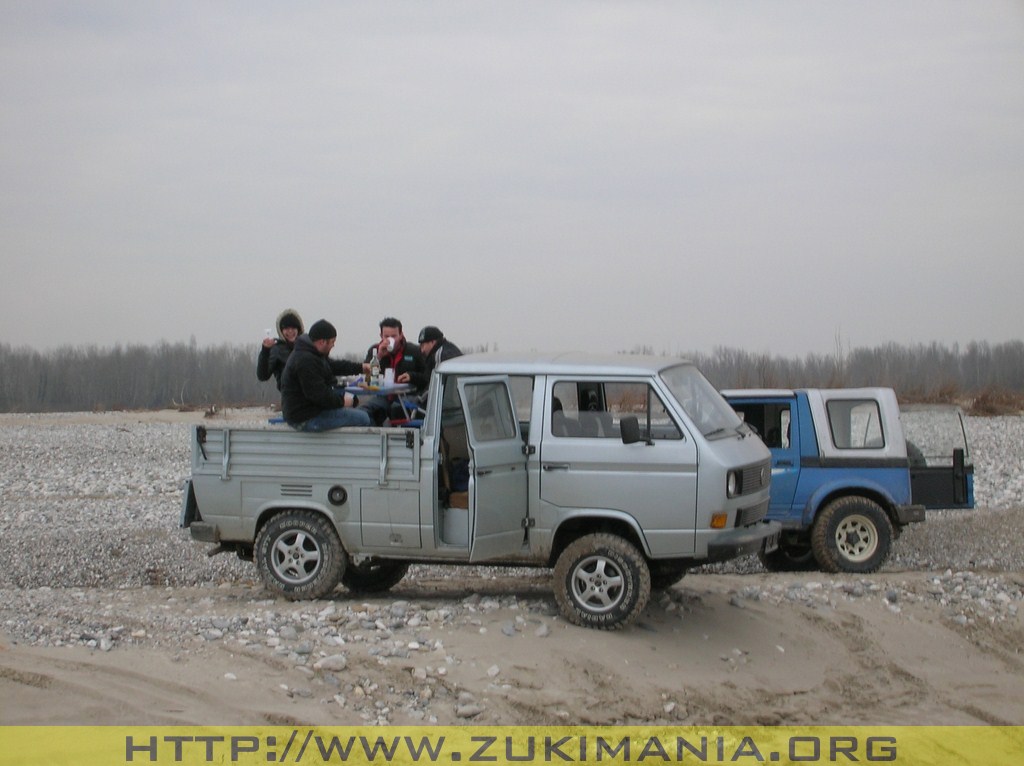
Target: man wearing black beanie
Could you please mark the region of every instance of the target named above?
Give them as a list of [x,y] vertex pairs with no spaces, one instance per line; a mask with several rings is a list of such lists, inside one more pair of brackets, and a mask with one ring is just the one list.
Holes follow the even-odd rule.
[[337,332],[334,326],[324,318],[310,325],[308,333],[297,337],[294,350],[289,357],[281,379],[282,409],[285,422],[298,431],[317,432],[350,426],[370,426],[372,421],[365,411],[356,408],[356,399],[335,391],[335,379],[338,374],[357,374],[363,372],[361,363],[328,359],[336,341]]

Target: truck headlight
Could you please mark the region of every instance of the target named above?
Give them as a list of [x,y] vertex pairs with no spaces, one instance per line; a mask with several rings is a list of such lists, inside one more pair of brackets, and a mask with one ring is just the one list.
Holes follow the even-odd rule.
[[729,471],[727,475],[727,482],[726,489],[728,498],[734,498],[738,493],[739,483],[737,473],[734,471]]

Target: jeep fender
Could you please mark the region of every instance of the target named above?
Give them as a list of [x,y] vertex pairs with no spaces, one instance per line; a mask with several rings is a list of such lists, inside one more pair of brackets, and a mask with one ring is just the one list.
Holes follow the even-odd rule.
[[820,510],[837,497],[854,495],[866,497],[873,500],[881,506],[892,519],[892,510],[896,503],[889,490],[882,483],[862,480],[855,483],[838,480],[819,485],[805,504],[802,515],[802,528],[807,529],[812,527]]

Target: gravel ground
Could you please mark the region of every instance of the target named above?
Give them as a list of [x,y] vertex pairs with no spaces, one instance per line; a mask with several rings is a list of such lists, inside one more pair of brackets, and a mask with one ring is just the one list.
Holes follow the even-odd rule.
[[[0,449],[9,457],[0,464],[0,650],[4,643],[48,651],[50,647],[82,648],[116,665],[102,671],[94,661],[61,664],[83,675],[49,678],[55,700],[84,689],[106,700],[102,710],[123,710],[127,720],[164,721],[152,710],[190,710],[221,687],[211,682],[201,695],[165,700],[177,671],[148,679],[156,697],[143,692],[149,660],[130,659],[129,649],[154,650],[183,672],[199,657],[227,658],[223,678],[264,684],[245,697],[290,705],[314,704],[305,710],[312,720],[383,723],[560,722],[574,706],[572,695],[552,712],[536,706],[548,688],[577,687],[581,680],[570,668],[541,666],[535,688],[525,681],[533,657],[515,661],[516,638],[545,642],[554,657],[568,641],[575,651],[580,637],[566,633],[558,618],[546,570],[413,566],[408,586],[374,599],[288,603],[266,597],[253,565],[228,555],[206,557],[207,548],[177,527],[183,480],[189,469],[189,426],[138,415],[0,416]],[[651,608],[619,650],[640,653],[651,640],[669,655],[682,635],[675,626],[698,610],[713,630],[711,587],[722,593],[735,614],[725,617],[727,626],[744,624],[737,616],[766,605],[781,619],[795,609],[799,629],[781,621],[773,631],[801,635],[801,650],[813,661],[815,641],[806,633],[813,624],[831,646],[832,623],[807,622],[824,613],[844,620],[843,635],[858,624],[851,610],[909,620],[920,638],[922,610],[980,648],[983,657],[999,657],[1011,674],[1018,671],[1020,604],[1024,600],[1024,416],[968,420],[975,470],[977,510],[929,512],[927,522],[909,527],[879,575],[765,574],[755,556],[703,569],[720,577],[687,577],[679,587],[653,595]],[[608,696],[604,675],[615,673],[617,654],[610,660],[598,657],[615,645],[608,638],[590,645],[587,675],[593,673],[596,686],[578,693],[600,701],[596,723],[690,723],[760,721],[750,710],[788,710],[780,720],[819,722],[826,708],[837,720],[859,720],[876,705],[879,694],[896,694],[895,721],[1016,722],[999,699],[962,702],[955,693],[946,709],[921,713],[901,696],[919,691],[864,691],[876,702],[793,695],[788,675],[778,688],[765,681],[767,702],[753,706],[743,690],[728,692],[712,674],[705,690],[687,680],[685,704],[668,697],[678,692],[670,683],[661,703],[640,677],[635,699],[616,691]],[[855,665],[876,652],[879,665],[892,663],[884,638],[871,639],[880,622],[850,651]],[[53,661],[7,670],[7,681],[22,695]],[[739,671],[758,642],[719,656],[724,672]],[[79,700],[58,722],[112,722],[108,711],[91,718]],[[207,700],[223,718],[222,706],[243,704],[232,694]],[[918,665],[894,679],[881,672],[878,684],[921,675]],[[253,411],[251,422],[265,422],[266,411]],[[944,694],[940,685],[920,698]],[[167,712],[167,721],[192,720]],[[493,640],[509,641],[495,654]]]
[[[206,557],[207,546],[192,543],[187,532],[177,527],[182,485],[189,463],[188,425],[122,419],[84,423],[70,414],[44,417],[0,415],[0,448],[9,456],[0,466],[0,523],[3,529],[0,591],[64,588],[122,589],[143,586],[194,586],[222,582],[253,582],[256,568],[229,555]],[[1024,517],[1024,417],[968,418],[967,425],[975,467],[976,510],[929,512],[926,523],[909,526],[897,542],[883,572],[922,571],[948,576],[957,573],[1024,573],[1024,537],[1019,533]],[[438,580],[467,577],[468,570],[456,567],[416,567],[413,575]],[[764,571],[754,556],[704,569],[711,572],[747,573]],[[473,576],[501,576],[509,570],[479,568]],[[9,619],[5,629],[14,635],[31,630]],[[255,410],[253,422],[262,422],[266,413]]]
[[966,418],[966,425],[975,468],[975,492],[976,508],[972,510],[928,511],[926,523],[909,526],[897,542],[885,569],[951,570],[986,570],[996,572],[1024,572],[1024,537],[1020,532],[1024,517],[1024,417],[995,417],[991,418]]

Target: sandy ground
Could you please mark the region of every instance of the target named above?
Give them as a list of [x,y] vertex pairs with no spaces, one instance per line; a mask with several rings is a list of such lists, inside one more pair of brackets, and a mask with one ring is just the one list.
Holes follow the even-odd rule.
[[[433,672],[439,658],[382,661],[353,649],[343,676],[409,693],[432,686],[438,703],[430,708],[438,724],[593,724],[675,722],[697,725],[760,724],[1024,724],[1024,696],[1021,692],[1023,632],[1020,622],[963,627],[951,623],[936,604],[921,600],[894,611],[880,598],[839,599],[833,606],[811,608],[801,603],[736,600],[742,589],[812,583],[813,575],[698,575],[687,578],[650,607],[638,625],[621,632],[601,632],[574,627],[552,618],[547,635],[537,635],[527,614],[525,629],[509,637],[502,628],[523,615],[520,609],[503,608],[434,632],[448,656],[459,658],[441,678]],[[180,650],[122,646],[109,653],[77,647],[40,649],[0,642],[0,705],[4,724],[365,724],[353,711],[329,702],[337,689],[278,656],[215,642]],[[460,578],[400,584],[381,604],[400,599],[444,603],[478,594],[497,597],[546,598],[547,580],[541,573],[489,581],[484,588]],[[234,584],[216,589],[177,590],[173,609],[226,615],[251,609],[250,600],[259,596],[256,585]],[[118,595],[139,613],[168,600],[163,589],[139,589]],[[456,692],[471,693],[483,712],[469,719],[456,715]],[[907,572],[900,580],[924,591],[930,576]],[[279,603],[277,610],[309,610],[309,606]],[[424,724],[424,720],[390,719],[393,724]],[[306,697],[293,694],[297,685],[311,690]],[[435,694],[438,683],[451,694]]]
[[[441,578],[410,578],[380,598],[360,600],[371,607],[403,601],[434,608],[478,597],[498,601],[500,606],[450,623],[421,629],[444,650],[384,659],[358,643],[347,645],[348,666],[340,672],[298,667],[285,656],[235,642],[194,640],[177,647],[142,641],[106,651],[81,647],[34,647],[13,643],[0,626],[0,724],[367,724],[354,705],[337,704],[338,685],[355,681],[362,690],[388,689],[392,699],[415,694],[430,696],[429,720],[403,718],[399,710],[388,714],[392,724],[604,724],[671,723],[697,725],[769,724],[1023,724],[1024,620],[1016,613],[1006,619],[959,624],[929,590],[935,573],[893,572],[847,579],[821,574],[689,575],[666,594],[656,594],[640,623],[620,632],[602,632],[570,626],[556,616],[547,573],[510,571],[510,575],[481,581],[467,572]],[[158,616],[169,611],[196,618],[248,614],[267,597],[254,580],[183,589],[127,588],[110,595],[130,631],[159,636]],[[300,604],[278,601],[269,606],[280,614],[317,612],[331,603]],[[120,416],[196,420],[196,413],[125,414]],[[795,589],[821,596],[816,600],[765,597]],[[884,597],[896,584],[904,595],[895,605]],[[468,717],[459,697],[472,700],[477,712]],[[1024,585],[1024,573],[1002,573],[1002,577]],[[331,601],[349,606],[349,597],[340,590]],[[845,595],[855,584],[867,592]]]

